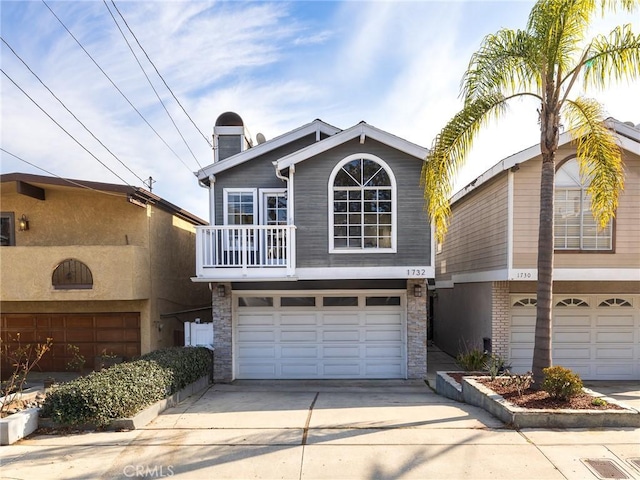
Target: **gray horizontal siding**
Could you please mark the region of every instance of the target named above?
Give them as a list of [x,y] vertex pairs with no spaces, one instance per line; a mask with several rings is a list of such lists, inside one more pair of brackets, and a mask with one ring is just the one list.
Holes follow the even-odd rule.
[[315,133],[314,133],[284,146],[255,159],[249,161],[229,170],[220,173],[216,175],[215,187],[215,203],[216,207],[215,212],[215,224],[220,225],[224,223],[223,213],[224,199],[223,192],[225,188],[287,188],[287,183],[275,177],[275,168],[272,163],[280,158],[314,143],[315,143]]
[[[368,138],[363,146],[357,139],[315,157],[306,160],[296,166],[295,181],[295,223],[297,227],[297,266],[301,268],[324,267],[394,266],[413,265],[430,265],[430,228],[424,208],[423,194],[419,183],[422,161]],[[397,253],[347,254],[328,254],[328,185],[329,177],[335,165],[349,155],[356,153],[368,153],[379,157],[389,165],[396,179],[397,187]]]

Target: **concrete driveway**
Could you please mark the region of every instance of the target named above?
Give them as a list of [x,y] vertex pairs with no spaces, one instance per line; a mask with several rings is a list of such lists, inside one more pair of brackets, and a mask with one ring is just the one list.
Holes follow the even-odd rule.
[[63,436],[36,435],[15,445],[0,449],[1,478],[94,479],[98,478],[273,479],[469,479],[598,479],[581,460],[586,457],[610,459],[631,478],[640,478],[632,460],[640,455],[640,429],[586,431],[576,430],[549,431],[527,430],[519,432],[505,428],[502,423],[482,410],[446,399],[433,393],[423,382],[397,381],[349,382],[239,382],[232,385],[216,385],[163,414],[143,429],[129,432],[102,432]]

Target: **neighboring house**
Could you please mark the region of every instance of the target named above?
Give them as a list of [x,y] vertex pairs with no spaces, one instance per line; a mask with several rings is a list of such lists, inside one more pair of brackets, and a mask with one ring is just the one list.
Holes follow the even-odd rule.
[[197,172],[201,185],[210,188],[210,227],[197,227],[197,274],[193,281],[212,283],[215,359],[215,379],[225,381],[235,379],[422,378],[426,375],[427,279],[434,279],[432,236],[418,179],[428,150],[362,122],[344,131],[317,120],[268,141],[260,133],[254,146],[241,118],[231,111],[218,116],[214,130],[214,163]]
[[[453,356],[466,347],[491,349],[507,359],[516,373],[531,370],[536,310],[537,247],[541,158],[539,147],[533,147],[504,159],[452,198],[452,212],[450,229],[436,256],[436,294],[434,314],[434,342]],[[626,180],[615,218],[603,231],[596,228],[590,209],[584,182],[579,177],[574,148],[567,133],[561,135],[556,162],[554,286],[553,291],[553,363],[575,370],[584,379],[640,379],[640,128],[613,120],[609,120],[622,149]]]
[[127,186],[15,173],[1,175],[1,226],[2,234],[0,288],[1,331],[3,342],[19,333],[24,344],[53,337],[53,355],[46,355],[40,367],[46,371],[63,371],[72,357],[65,345],[75,345],[86,360],[86,367],[94,367],[94,357],[104,352],[126,357],[133,357],[161,347],[172,346],[183,338],[183,322],[209,313],[190,311],[210,304],[210,293],[206,285],[193,285],[189,278],[193,275],[195,256],[195,226],[206,225],[204,221],[145,190]]

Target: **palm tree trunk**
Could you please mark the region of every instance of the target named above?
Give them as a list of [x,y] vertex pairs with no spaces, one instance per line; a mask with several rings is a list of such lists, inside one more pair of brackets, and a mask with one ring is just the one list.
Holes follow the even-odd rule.
[[541,135],[542,169],[541,174],[539,228],[537,270],[538,274],[537,285],[537,297],[535,338],[532,367],[533,381],[533,388],[540,389],[544,378],[543,369],[552,365],[552,306],[553,284],[554,234],[555,154],[557,150],[559,132],[557,115],[553,109],[547,107],[542,109],[541,118]]
[[533,388],[540,389],[544,377],[543,369],[552,365],[552,309],[553,265],[553,235],[554,189],[555,164],[553,160],[545,159],[543,154],[541,181],[540,210],[540,219],[537,268],[538,272],[535,338],[532,369],[533,377]]

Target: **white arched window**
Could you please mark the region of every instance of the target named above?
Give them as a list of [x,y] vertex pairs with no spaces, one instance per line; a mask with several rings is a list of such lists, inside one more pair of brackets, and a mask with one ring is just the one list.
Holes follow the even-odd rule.
[[396,183],[392,171],[382,159],[368,154],[354,154],[340,161],[333,170],[329,178],[329,252],[334,253],[348,252],[353,253],[369,253],[373,252],[394,253],[396,249]]
[[578,163],[575,158],[562,164],[556,173],[555,181],[554,246],[556,250],[612,250],[613,246],[612,235],[613,230],[611,221],[603,230],[597,225],[590,208],[590,198],[587,192],[589,181],[580,175]]

